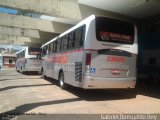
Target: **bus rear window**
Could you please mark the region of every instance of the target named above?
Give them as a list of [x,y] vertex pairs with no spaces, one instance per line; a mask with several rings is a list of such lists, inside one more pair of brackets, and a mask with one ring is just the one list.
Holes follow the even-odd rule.
[[97,17],[96,20],[96,34],[97,40],[101,41],[117,43],[128,44],[133,44],[134,40],[134,24],[133,24],[123,21],[115,19],[103,17]]
[[28,49],[29,55],[36,55],[41,53],[41,48],[29,47],[29,51]]

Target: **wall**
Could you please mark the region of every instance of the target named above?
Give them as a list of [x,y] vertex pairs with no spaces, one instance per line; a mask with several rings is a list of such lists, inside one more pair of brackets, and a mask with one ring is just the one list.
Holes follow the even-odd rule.
[[3,58],[2,55],[1,57],[0,55],[0,69],[2,69],[3,61],[2,62]]
[[3,59],[3,68],[14,68],[15,66],[16,58],[14,57],[10,57],[4,56]]
[[137,66],[138,74],[138,78],[145,79],[147,79],[147,81],[145,81],[149,83],[150,84],[148,85],[153,84],[157,86],[159,80],[159,85],[160,83],[160,32],[149,32],[144,34],[140,34],[139,37],[139,45],[138,62]]

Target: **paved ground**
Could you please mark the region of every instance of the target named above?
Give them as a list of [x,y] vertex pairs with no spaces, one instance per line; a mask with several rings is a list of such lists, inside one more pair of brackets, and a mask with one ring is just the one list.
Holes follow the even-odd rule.
[[54,80],[45,80],[39,75],[35,74],[31,74],[23,75],[12,70],[0,70],[0,113],[7,112],[12,112],[29,113],[33,112],[40,113],[38,112],[45,113],[53,113],[80,114],[93,114],[128,113],[160,113],[160,96],[152,89],[147,89],[140,87],[142,89],[136,89],[135,91],[119,90],[83,90],[71,87],[67,90],[61,90],[58,86],[57,82]]

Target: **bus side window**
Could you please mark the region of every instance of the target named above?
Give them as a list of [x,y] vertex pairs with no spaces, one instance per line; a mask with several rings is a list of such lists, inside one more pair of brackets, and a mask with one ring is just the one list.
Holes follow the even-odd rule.
[[42,50],[42,56],[45,56],[46,52],[46,48],[45,46]]
[[25,51],[21,52],[23,53],[22,56],[23,57],[25,57]]
[[61,50],[61,39],[60,37],[57,41],[57,45],[56,52],[60,52]]
[[82,33],[83,27],[78,27],[80,28],[76,29],[75,34],[75,47],[78,48],[82,47],[83,43],[82,45],[83,42],[82,37]]
[[48,54],[51,54],[51,44],[48,44]]
[[80,42],[80,43],[81,48],[84,44],[85,36],[86,26],[84,24],[82,27],[82,37],[80,38],[82,38]]
[[64,35],[66,36],[62,37],[62,44],[61,49],[62,51],[66,51],[68,48],[68,35]]
[[75,48],[74,47],[75,38],[73,37],[75,37],[74,33],[75,35],[74,31],[70,33],[69,36],[69,40],[68,44],[69,44],[68,48],[71,49]]
[[53,52],[53,43],[54,42],[50,43],[50,54],[54,53]]
[[42,49],[42,56],[45,56],[46,52],[45,45]]
[[56,51],[57,41],[55,41],[54,44],[54,53],[56,53]]

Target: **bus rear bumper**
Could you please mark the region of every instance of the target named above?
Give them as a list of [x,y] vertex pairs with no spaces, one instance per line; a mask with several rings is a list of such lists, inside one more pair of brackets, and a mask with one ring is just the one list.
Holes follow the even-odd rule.
[[136,77],[128,78],[107,78],[97,77],[89,76],[85,76],[83,87],[85,89],[113,89],[128,88],[135,88],[136,82]]

